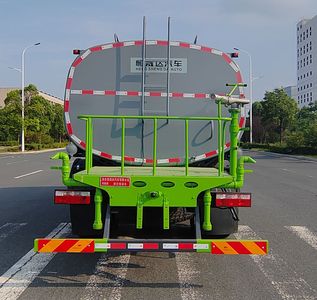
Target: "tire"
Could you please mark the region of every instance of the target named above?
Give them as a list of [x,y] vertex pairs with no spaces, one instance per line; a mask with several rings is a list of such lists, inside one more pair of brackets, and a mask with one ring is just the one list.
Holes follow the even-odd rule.
[[[86,205],[70,204],[70,219],[72,227],[72,233],[82,238],[98,238],[103,236],[103,230],[93,230],[94,214],[95,206],[94,202],[94,198],[95,190],[90,188],[72,187],[71,190],[86,190],[90,192],[91,200],[90,205]],[[83,159],[77,158],[73,163],[71,168],[70,177],[73,177],[74,174],[81,171],[85,169],[85,160]],[[109,200],[107,198],[103,193],[102,212],[102,220],[104,224],[105,212],[105,206],[106,208],[105,202]]]
[[[202,197],[199,201],[200,220],[201,226],[202,236],[205,238],[223,239],[238,231],[238,221],[235,221],[233,218],[229,208],[223,208],[211,207],[210,212],[210,218],[212,226],[212,231],[204,231],[202,227],[203,223],[203,200]],[[227,192],[233,192],[239,190],[233,189],[222,189],[222,191]],[[236,212],[238,216],[238,209],[236,208]]]

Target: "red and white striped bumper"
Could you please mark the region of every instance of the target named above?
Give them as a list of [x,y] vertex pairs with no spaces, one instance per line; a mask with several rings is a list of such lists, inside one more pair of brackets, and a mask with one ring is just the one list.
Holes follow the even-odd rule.
[[132,251],[143,252],[149,251],[156,252],[193,252],[217,254],[226,254],[235,255],[239,254],[260,255],[267,255],[269,250],[268,241],[264,240],[177,240],[173,241],[169,240],[126,240],[108,239],[110,240],[102,239],[36,239],[34,242],[34,251],[41,253],[84,253],[107,252],[134,252]]

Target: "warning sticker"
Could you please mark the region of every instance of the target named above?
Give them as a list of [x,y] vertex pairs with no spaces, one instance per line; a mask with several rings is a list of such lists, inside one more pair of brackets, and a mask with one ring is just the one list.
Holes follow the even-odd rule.
[[128,177],[115,177],[105,176],[100,178],[100,186],[104,186],[121,187],[130,187],[130,178]]
[[[166,73],[167,71],[167,67],[168,63],[166,58],[146,58],[145,63],[145,72],[150,73]],[[170,73],[187,73],[187,58],[170,58]],[[131,57],[131,67],[130,71],[133,73],[138,73],[142,72],[142,68],[143,64],[142,58]]]

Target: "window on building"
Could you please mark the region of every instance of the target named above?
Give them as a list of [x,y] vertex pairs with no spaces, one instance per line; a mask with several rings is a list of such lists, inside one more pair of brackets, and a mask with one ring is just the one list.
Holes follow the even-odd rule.
[[310,87],[312,87],[312,83],[310,83]]
[[304,77],[305,79],[305,75],[304,73]]

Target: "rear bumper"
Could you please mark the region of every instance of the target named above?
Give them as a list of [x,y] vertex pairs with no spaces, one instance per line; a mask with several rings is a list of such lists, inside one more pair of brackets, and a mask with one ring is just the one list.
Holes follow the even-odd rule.
[[236,255],[240,254],[259,255],[268,255],[269,247],[268,241],[264,240],[209,240],[205,239],[197,240],[135,240],[103,239],[73,239],[36,239],[34,242],[34,251],[41,253],[87,253],[110,252],[190,252],[207,253],[219,255],[223,254]]

